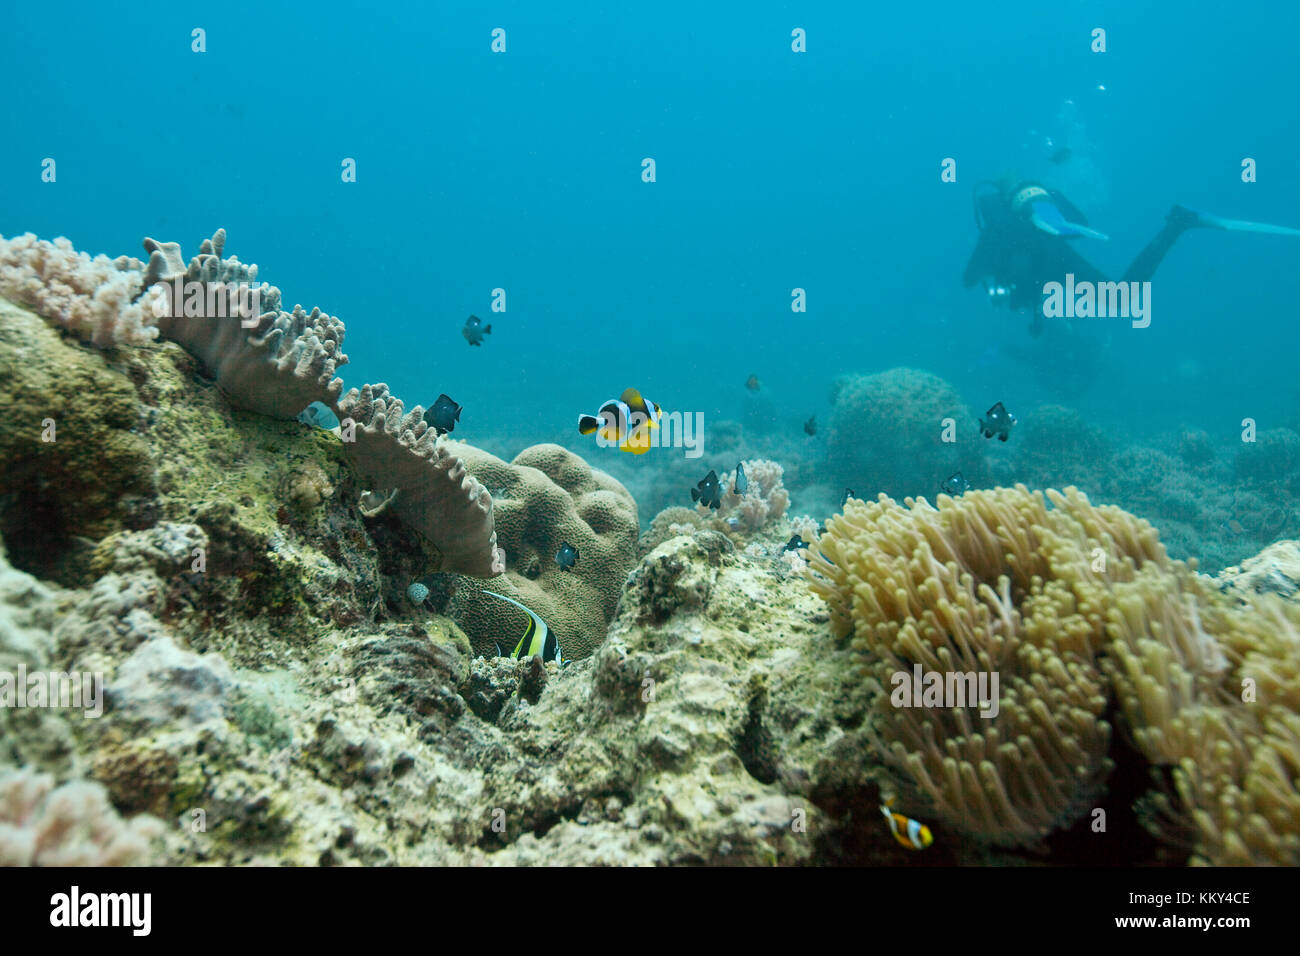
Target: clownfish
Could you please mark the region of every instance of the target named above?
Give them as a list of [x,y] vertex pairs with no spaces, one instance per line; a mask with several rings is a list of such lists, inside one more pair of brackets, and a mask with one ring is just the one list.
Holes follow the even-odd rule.
[[583,414],[579,416],[579,433],[583,435],[597,434],[600,444],[616,445],[622,451],[640,455],[648,451],[651,445],[650,430],[658,428],[662,417],[662,410],[658,404],[643,398],[636,388],[627,388],[619,399],[606,401],[595,415]]
[[[522,660],[534,656],[540,656],[544,662],[553,660],[562,667],[565,661],[556,635],[538,615],[517,601],[495,592],[484,590],[482,593],[507,601],[524,611],[529,616],[529,621],[523,634],[509,656],[515,659]],[[503,656],[499,644],[497,646],[498,656]]]
[[894,799],[892,798],[880,806],[880,811],[887,821],[892,835],[904,847],[913,850],[922,850],[933,844],[933,835],[927,826],[912,818],[891,810]]

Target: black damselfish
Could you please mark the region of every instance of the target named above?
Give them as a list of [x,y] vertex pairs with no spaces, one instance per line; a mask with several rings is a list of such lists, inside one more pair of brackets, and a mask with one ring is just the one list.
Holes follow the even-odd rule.
[[713,509],[719,509],[721,502],[721,487],[715,471],[711,470],[698,484],[696,488],[691,489],[692,500]]
[[439,396],[432,407],[427,410],[423,417],[424,421],[440,435],[452,432],[459,419],[463,407],[444,393]]
[[1003,403],[999,401],[989,409],[984,418],[980,419],[979,423],[982,436],[986,438],[991,438],[996,434],[1000,441],[1004,442],[1008,440],[1010,430],[1016,423],[1016,417],[1004,407]]
[[579,558],[579,550],[574,546],[568,542],[564,541],[555,556],[555,561],[562,571],[571,571],[576,564]]
[[474,315],[470,315],[461,331],[470,346],[481,346],[484,336],[491,333],[493,327],[489,324],[484,325],[481,319]]

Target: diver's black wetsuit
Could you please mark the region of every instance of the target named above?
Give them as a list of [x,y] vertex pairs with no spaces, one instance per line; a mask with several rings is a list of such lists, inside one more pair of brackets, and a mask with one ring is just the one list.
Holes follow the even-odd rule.
[[[1073,273],[1075,281],[1106,282],[1111,279],[1076,252],[1068,238],[1049,234],[1038,228],[1022,210],[1016,208],[1011,198],[1028,188],[1043,188],[1022,182],[1012,189],[977,197],[977,221],[981,227],[980,237],[965,269],[963,284],[968,288],[983,280],[1004,291],[1011,310],[1034,309],[1037,313],[1030,330],[1036,333],[1042,329],[1041,303],[1043,284],[1053,281],[1063,282],[1067,273]],[[1197,224],[1196,213],[1175,205],[1169,214],[1165,225],[1130,264],[1120,281],[1145,281],[1149,279],[1180,235],[1188,228]],[[1084,215],[1059,192],[1043,190],[1071,222],[1087,225]]]

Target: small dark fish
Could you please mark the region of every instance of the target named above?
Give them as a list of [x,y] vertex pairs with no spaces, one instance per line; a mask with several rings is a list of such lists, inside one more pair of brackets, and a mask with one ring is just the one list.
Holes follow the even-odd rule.
[[806,434],[813,437],[816,433],[816,427],[815,416],[811,416],[804,424],[803,428]]
[[841,503],[841,508],[845,505],[849,499],[858,497],[852,488],[845,488]]
[[785,545],[782,550],[785,552],[795,550],[802,550],[807,549],[808,545],[803,540],[799,534],[795,534],[791,538]]
[[691,491],[692,500],[712,509],[719,509],[721,502],[721,490],[718,478],[715,471],[711,470]]
[[733,492],[738,495],[742,495],[746,492],[748,485],[748,481],[743,466],[743,462],[738,462],[736,472],[735,480],[733,486]]
[[761,385],[760,381],[756,375],[752,375],[746,380],[745,387],[752,392],[760,391]]
[[491,333],[493,327],[489,324],[484,325],[481,319],[474,315],[470,315],[461,331],[470,346],[481,346],[484,336]]
[[1016,417],[1006,409],[1002,403],[998,402],[988,410],[985,417],[979,420],[982,437],[991,438],[996,434],[1001,442],[1007,441],[1011,427],[1016,424]]
[[1058,165],[1065,163],[1072,155],[1072,150],[1068,147],[1061,147],[1053,152],[1048,158],[1049,162]]
[[423,417],[424,421],[440,435],[452,432],[459,419],[462,407],[444,393],[440,395],[432,407],[427,410]]
[[956,496],[970,490],[971,486],[968,480],[966,480],[960,471],[958,471],[949,476],[941,485],[941,490],[946,493],[952,496]]
[[564,541],[555,556],[555,561],[562,571],[571,571],[576,564],[579,558],[579,550],[567,541]]

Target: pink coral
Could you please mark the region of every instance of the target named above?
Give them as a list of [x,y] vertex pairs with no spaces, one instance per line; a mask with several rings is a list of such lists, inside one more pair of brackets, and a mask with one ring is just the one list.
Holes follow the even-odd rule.
[[0,238],[0,295],[26,306],[99,348],[111,348],[120,345],[145,345],[155,340],[158,334],[152,307],[153,297],[140,295],[145,286],[142,262],[124,257],[114,261],[101,254],[94,257],[76,251],[69,240],[61,237],[49,242],[28,233],[11,239]]
[[53,777],[25,769],[0,771],[0,866],[124,866],[150,863],[151,842],[162,833],[162,822],[144,815],[124,822],[111,806],[102,785],[85,781],[72,781],[55,789]]
[[734,473],[724,476],[724,483],[727,490],[724,499],[724,505],[735,507],[734,515],[745,529],[751,532],[756,531],[783,516],[789,504],[789,496],[782,482],[784,472],[782,466],[774,461],[763,459],[755,459],[742,463],[748,482],[744,495],[738,495],[733,491],[736,477]]

